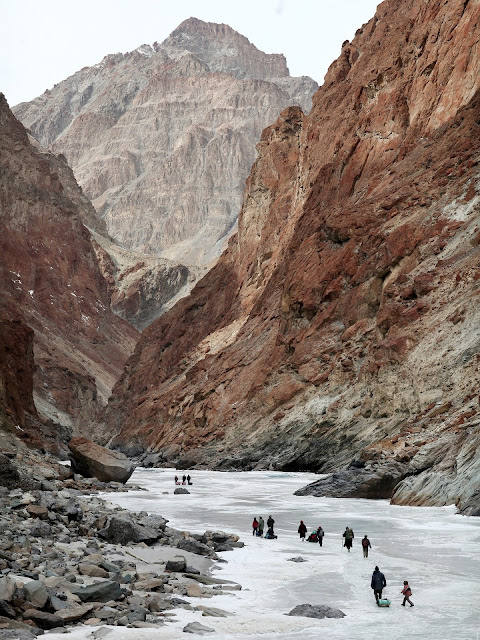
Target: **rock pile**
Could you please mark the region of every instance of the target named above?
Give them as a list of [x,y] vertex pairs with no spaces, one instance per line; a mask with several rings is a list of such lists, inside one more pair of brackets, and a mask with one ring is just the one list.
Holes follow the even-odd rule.
[[[117,483],[106,484],[94,479],[85,479],[75,476],[62,481],[57,478],[46,481],[30,477],[32,489],[0,487],[0,630],[11,630],[28,638],[45,630],[74,624],[128,626],[141,628],[162,626],[176,607],[194,609],[182,596],[205,598],[220,593],[222,588],[239,589],[238,585],[204,575],[186,562],[190,552],[212,560],[219,560],[216,552],[243,546],[236,535],[209,531],[202,535],[193,535],[170,528],[165,518],[144,512],[132,513],[121,508],[107,505],[105,501],[93,495],[84,495],[96,489],[125,490],[125,486]],[[153,543],[159,543],[159,557],[164,546],[179,548],[184,554],[151,564],[138,553]]]

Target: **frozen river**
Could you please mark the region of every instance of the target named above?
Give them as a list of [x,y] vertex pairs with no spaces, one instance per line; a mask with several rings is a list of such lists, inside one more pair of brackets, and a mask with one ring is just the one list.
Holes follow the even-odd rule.
[[[294,490],[319,477],[312,474],[265,472],[229,473],[197,471],[191,473],[194,484],[189,495],[174,495],[174,470],[139,469],[131,480],[149,491],[103,496],[126,508],[158,513],[169,519],[169,526],[197,533],[210,529],[237,533],[245,543],[245,548],[221,554],[227,561],[214,575],[240,583],[244,589],[232,595],[216,596],[200,603],[234,612],[235,616],[227,619],[201,617],[200,612],[180,612],[177,622],[157,631],[114,628],[112,640],[185,639],[182,629],[187,622],[196,620],[216,630],[215,638],[232,640],[260,636],[265,640],[313,639],[340,640],[400,639],[431,640],[480,640],[480,519],[457,516],[454,508],[416,508],[392,506],[386,501],[293,497]],[[346,614],[346,618],[317,620],[284,616],[295,606],[302,603],[323,604],[339,608]],[[370,585],[371,574],[376,563],[386,576],[387,586],[384,592],[392,602],[391,608],[377,608]],[[250,534],[253,516],[267,518],[272,514],[278,540],[255,538]],[[321,523],[326,533],[323,546],[300,541],[296,531],[302,518],[309,532]],[[346,526],[354,528],[355,540],[351,554],[342,547],[342,534]],[[409,581],[415,608],[402,607],[401,590],[405,579]],[[363,558],[360,541],[367,533],[372,545],[368,559]],[[308,562],[296,563],[287,560],[300,554]],[[86,636],[74,631],[70,637],[92,637]]]

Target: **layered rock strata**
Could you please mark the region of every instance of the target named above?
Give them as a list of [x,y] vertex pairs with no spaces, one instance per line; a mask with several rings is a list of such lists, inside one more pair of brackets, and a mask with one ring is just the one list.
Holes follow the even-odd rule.
[[386,0],[332,65],[307,117],[297,108],[286,109],[276,123],[263,132],[257,159],[247,182],[238,230],[220,260],[187,297],[145,331],[114,392],[105,415],[107,433],[116,432],[116,442],[126,448],[132,440],[159,454],[159,460],[229,468],[311,469],[326,472],[362,468],[376,476],[400,463],[394,500],[404,504],[456,504],[471,514],[478,508],[479,380],[480,339],[479,296],[480,78],[479,70],[480,8],[477,2],[428,0],[424,2]]
[[51,421],[70,430],[76,430],[91,422],[93,415],[104,405],[138,337],[137,331],[110,310],[110,297],[85,223],[104,233],[103,223],[96,221],[95,211],[78,186],[64,158],[49,153],[30,140],[23,126],[14,118],[2,94],[0,100],[0,293],[2,325],[0,371],[0,394],[5,412],[2,427],[24,431],[28,416],[36,422],[29,432],[41,446],[43,438],[37,417],[45,424]]
[[290,78],[284,55],[262,53],[245,38],[226,25],[207,23],[192,18],[181,24],[162,44],[144,45],[131,53],[110,55],[93,67],[86,67],[31,102],[18,105],[14,113],[45,146],[65,155],[79,183],[107,225],[110,235],[124,247],[190,264],[203,265],[217,258],[236,224],[246,177],[255,158],[254,146],[263,128],[276,119],[281,110],[291,104],[298,104],[308,110],[317,84],[308,77]]

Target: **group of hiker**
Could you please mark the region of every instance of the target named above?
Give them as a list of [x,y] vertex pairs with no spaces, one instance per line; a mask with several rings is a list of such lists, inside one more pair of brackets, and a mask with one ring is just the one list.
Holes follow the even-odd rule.
[[274,532],[273,528],[275,522],[271,515],[267,520],[267,532],[264,536],[265,521],[261,515],[258,520],[255,516],[252,523],[252,531],[254,536],[263,537],[267,539],[276,539],[277,537]]
[[[376,565],[371,580],[371,587],[373,590],[377,606],[389,606],[391,602],[387,599],[382,599],[382,592],[387,583],[384,575],[380,570]],[[265,522],[261,516],[253,519],[252,528],[253,535],[256,536],[273,539],[277,538],[273,531],[274,520],[270,514],[267,523],[267,533],[264,535]],[[342,535],[342,545],[349,553],[353,545],[354,535],[353,529],[347,526]],[[306,541],[317,542],[322,546],[325,533],[323,529],[320,525],[311,532]],[[402,607],[408,602],[412,608],[414,605],[410,599],[412,592],[410,587],[408,581],[404,581],[404,586],[401,592],[404,597]],[[363,553],[363,557],[368,558],[369,549],[373,546],[365,533],[361,541]],[[301,541],[305,542],[307,531],[307,527],[302,519],[297,530]]]
[[182,481],[180,482],[179,478],[176,474],[175,477],[175,485],[187,485],[185,484],[191,485],[193,484],[191,480],[191,476],[189,474],[187,475],[184,474],[182,477]]

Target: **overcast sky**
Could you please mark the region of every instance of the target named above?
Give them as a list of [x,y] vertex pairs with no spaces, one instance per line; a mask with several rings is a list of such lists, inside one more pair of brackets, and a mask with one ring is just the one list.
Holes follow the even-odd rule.
[[260,49],[268,53],[284,53],[292,76],[309,75],[321,84],[329,64],[339,55],[342,42],[353,37],[356,30],[374,15],[378,0],[244,0],[237,2],[226,0],[74,0],[0,0],[0,91],[4,93],[11,106],[34,98],[83,67],[97,64],[106,54],[130,51],[145,43],[161,42],[184,20],[193,16],[206,21],[228,24],[247,38]]

